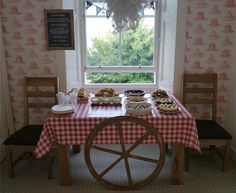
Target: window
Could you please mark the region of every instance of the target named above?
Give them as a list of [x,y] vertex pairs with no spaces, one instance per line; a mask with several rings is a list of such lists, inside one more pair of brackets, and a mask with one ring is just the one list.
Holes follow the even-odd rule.
[[146,8],[140,11],[141,18],[138,26],[135,30],[129,29],[121,32],[117,32],[112,25],[112,18],[107,19],[105,10],[106,2],[99,0],[94,0],[92,1],[79,1],[78,8],[79,6],[79,14],[83,13],[79,20],[79,26],[80,34],[79,38],[80,46],[79,52],[80,60],[83,65],[81,71],[83,76],[80,80],[87,86],[106,85],[110,84],[114,86],[139,85],[155,85],[157,82],[157,76],[156,74],[158,65],[157,61],[158,54],[157,56],[159,46],[154,44],[158,42],[158,29],[160,28],[155,27],[157,23],[157,11],[151,8]]
[[[144,89],[149,92],[158,87],[167,89],[179,95],[177,91],[181,91],[181,78],[183,71],[184,58],[185,32],[186,28],[185,21],[187,6],[187,1],[167,0],[156,0],[157,10],[145,10],[140,13],[143,15],[140,25],[140,29],[135,30],[143,33],[140,41],[134,42],[139,37],[131,38],[131,35],[136,33],[130,30],[122,34],[114,33],[111,23],[106,19],[104,0],[90,0],[90,5],[86,7],[86,0],[63,0],[63,9],[74,9],[76,50],[69,50],[65,51],[65,68],[66,72],[65,77],[67,90],[73,87],[86,87],[92,90],[96,90],[102,86],[106,86],[111,85],[112,87],[122,91],[127,88],[133,88]],[[148,39],[151,44],[149,48],[149,57],[144,56],[143,48],[145,48],[142,43]],[[141,29],[145,25],[145,20],[149,20],[149,26],[152,34],[146,38],[145,31]],[[102,51],[103,56],[93,46],[93,40],[104,47],[110,48]],[[107,35],[113,40],[109,43],[114,47],[109,47],[107,39],[103,40],[95,39],[95,34],[100,36]],[[115,81],[117,74],[122,77],[123,81]],[[138,49],[130,51],[130,47],[125,48],[126,45],[131,46],[131,45]],[[106,22],[108,31],[104,32],[103,26]],[[100,27],[93,28],[95,25],[91,24],[92,20]],[[133,40],[129,43],[125,42],[126,38]],[[62,63],[63,70],[63,61],[58,59],[58,64]],[[97,80],[97,82],[92,81],[92,78]]]

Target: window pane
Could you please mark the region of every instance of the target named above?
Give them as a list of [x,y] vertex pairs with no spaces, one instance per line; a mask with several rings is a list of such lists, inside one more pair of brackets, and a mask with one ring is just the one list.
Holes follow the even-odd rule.
[[139,27],[135,30],[129,30],[119,33],[114,30],[113,24],[111,18],[107,19],[105,9],[106,6],[105,3],[94,3],[86,8],[86,29],[87,51],[87,66],[99,66],[103,67],[108,66],[153,66],[154,41],[154,29],[155,13],[153,9],[149,8],[144,10],[142,14],[143,14],[139,23]]
[[[122,65],[125,66],[153,66],[153,54],[154,50],[153,35],[153,27],[150,26],[147,21],[151,21],[150,20],[150,18],[142,18],[140,21],[138,28],[134,31],[133,30],[129,30],[123,33],[122,36],[121,48],[122,52]],[[154,22],[154,21],[153,17],[151,20]]]
[[87,66],[118,66],[119,64],[118,53],[119,35],[114,33],[113,35],[113,33],[114,29],[112,25],[112,20],[111,18],[107,19],[106,14],[104,7],[106,7],[106,3],[94,3],[86,9],[86,23],[87,57]]
[[87,80],[86,84],[95,84],[108,83],[106,84],[113,83],[119,83],[123,84],[128,83],[132,84],[133,83],[154,83],[154,73],[101,73],[93,72],[91,73],[86,73],[86,80]]

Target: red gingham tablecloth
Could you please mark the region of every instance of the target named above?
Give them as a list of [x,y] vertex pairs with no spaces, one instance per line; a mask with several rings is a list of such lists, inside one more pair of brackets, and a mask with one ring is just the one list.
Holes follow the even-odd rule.
[[[116,116],[128,115],[123,105],[121,106],[95,106],[91,107],[90,103],[82,103],[77,105],[74,113],[63,115],[49,113],[48,117],[45,122],[44,127],[35,151],[35,156],[38,158],[45,156],[50,150],[53,143],[56,143],[64,145],[77,145],[85,143],[86,137],[97,124],[108,118]],[[144,119],[145,119],[154,125],[162,135],[164,142],[169,144],[178,143],[182,144],[186,146],[200,151],[198,136],[194,117],[190,114],[180,102],[174,97],[172,97],[181,109],[180,113],[170,114],[166,114],[160,113],[154,105],[152,111],[149,115],[137,116]],[[107,144],[114,144],[118,143],[117,137],[112,136],[115,134],[107,130],[104,134],[97,137],[96,143]],[[128,125],[125,129],[126,143],[133,143],[140,135],[140,131],[130,132]],[[151,138],[146,141],[150,143],[154,142],[152,138]]]

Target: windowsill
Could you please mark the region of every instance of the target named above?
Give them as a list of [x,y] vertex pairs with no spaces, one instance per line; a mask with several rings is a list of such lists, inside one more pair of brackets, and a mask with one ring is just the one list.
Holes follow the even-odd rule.
[[84,85],[84,88],[86,88],[92,91],[93,92],[95,92],[103,88],[112,88],[116,90],[117,92],[122,93],[126,90],[135,89],[143,90],[147,93],[151,93],[152,92],[159,87],[155,84],[143,85],[145,84],[127,85],[129,84],[123,85],[114,85],[108,84],[104,84],[102,85]]

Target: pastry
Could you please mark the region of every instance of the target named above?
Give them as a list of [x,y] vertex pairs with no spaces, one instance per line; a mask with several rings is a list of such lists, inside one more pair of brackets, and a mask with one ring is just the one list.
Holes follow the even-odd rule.
[[88,102],[89,98],[91,94],[91,91],[85,88],[79,88],[81,89],[76,88],[72,88],[68,93],[68,94],[74,91],[77,92],[77,98],[78,102]]
[[154,98],[158,97],[161,98],[168,97],[168,95],[166,91],[161,89],[159,89],[155,90],[152,94],[153,99]]
[[115,89],[109,88],[105,88],[103,89],[102,89],[95,93],[95,96],[98,97],[114,97],[119,96],[119,93],[114,90]]
[[160,104],[158,107],[159,111],[165,113],[175,113],[179,112],[179,108],[176,104],[172,103],[174,104]]

